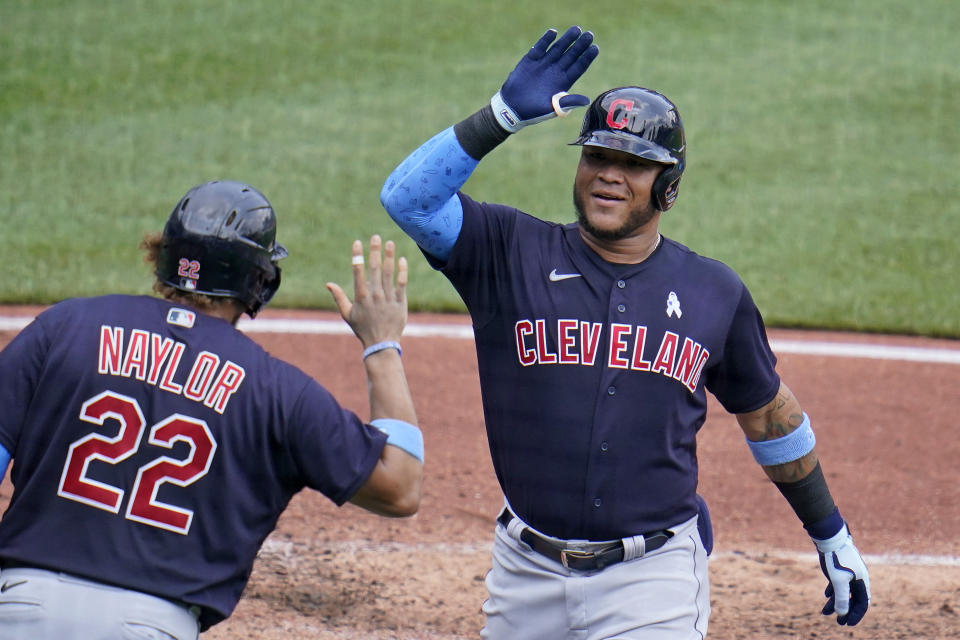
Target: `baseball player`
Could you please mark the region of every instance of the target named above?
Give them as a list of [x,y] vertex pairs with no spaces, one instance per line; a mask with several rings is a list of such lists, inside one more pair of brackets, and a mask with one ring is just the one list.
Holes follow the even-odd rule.
[[[572,27],[561,36],[549,29],[519,62],[487,106],[426,142],[396,168],[383,187],[380,200],[396,223],[416,241],[430,263],[451,281],[472,315],[489,448],[506,504],[498,519],[482,636],[495,639],[704,638],[710,611],[707,565],[710,531],[706,510],[697,493],[696,435],[704,423],[708,390],[737,418],[755,458],[792,507],[815,543],[828,584],[823,614],[836,613],[839,624],[855,625],[868,609],[869,574],[828,489],[817,458],[810,419],[778,375],[761,316],[741,279],[729,267],[700,255],[658,232],[659,217],[674,204],[685,165],[685,134],[676,106],[656,91],[634,86],[612,89],[594,99],[566,93],[599,54],[591,33]],[[459,190],[481,159],[513,133],[581,106],[588,106],[580,135],[572,144],[582,147],[573,186],[576,224],[546,222],[507,206],[477,202]]]
[[342,315],[361,343],[369,390],[370,423],[341,406],[325,388],[297,368],[271,356],[233,326],[244,312],[253,318],[278,290],[285,248],[275,242],[276,217],[263,194],[243,183],[220,181],[194,187],[176,204],[161,234],[148,234],[143,245],[155,269],[157,297],[117,295],[63,301],[44,311],[0,353],[0,478],[12,457],[13,496],[0,522],[0,638],[56,639],[143,638],[189,640],[230,615],[242,593],[258,551],[293,495],[308,486],[340,505],[349,501],[381,516],[409,516],[419,509],[423,442],[400,357],[399,340],[406,321],[407,263],[394,257],[394,243],[371,237],[368,266],[359,240],[352,247],[355,298],[352,303],[338,284],[327,284]]

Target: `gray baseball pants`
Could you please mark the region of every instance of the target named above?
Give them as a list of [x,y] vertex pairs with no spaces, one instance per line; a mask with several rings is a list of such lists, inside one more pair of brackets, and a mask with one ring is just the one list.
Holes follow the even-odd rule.
[[148,594],[106,585],[61,573],[38,569],[17,567],[0,570],[0,640],[198,640],[199,627],[195,614],[182,606]]
[[651,640],[703,640],[706,636],[710,609],[707,555],[697,529],[697,516],[671,529],[675,535],[659,549],[592,572],[581,572],[565,568],[560,564],[537,553],[518,538],[523,524],[514,519],[509,529],[498,523],[496,529],[491,570],[485,578],[489,596],[482,608],[487,620],[480,637],[491,640],[606,640],[612,639]]

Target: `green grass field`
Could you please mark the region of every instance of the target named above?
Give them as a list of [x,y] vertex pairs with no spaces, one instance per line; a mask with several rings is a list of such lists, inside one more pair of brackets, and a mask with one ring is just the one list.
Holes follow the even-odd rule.
[[[151,278],[136,247],[143,232],[160,228],[173,205],[190,186],[215,178],[242,180],[264,191],[279,212],[281,240],[291,251],[275,306],[332,308],[325,281],[349,282],[349,241],[376,232],[397,240],[412,263],[411,309],[462,311],[453,287],[431,269],[378,205],[380,187],[392,168],[420,143],[483,105],[544,28],[579,24],[595,32],[602,54],[574,90],[592,96],[614,85],[639,84],[660,90],[677,102],[686,125],[689,163],[678,203],[663,219],[664,233],[735,268],[751,289],[769,325],[911,333],[960,338],[957,239],[960,235],[960,43],[960,4],[938,0],[809,0],[693,0],[652,3],[397,1],[339,2],[243,1],[4,0],[0,5],[0,253],[6,266],[0,285],[0,303],[49,303],[73,295],[149,291]],[[488,156],[464,188],[477,199],[508,203],[546,219],[572,221],[571,186],[578,149],[565,145],[579,130],[580,113],[524,130]]]

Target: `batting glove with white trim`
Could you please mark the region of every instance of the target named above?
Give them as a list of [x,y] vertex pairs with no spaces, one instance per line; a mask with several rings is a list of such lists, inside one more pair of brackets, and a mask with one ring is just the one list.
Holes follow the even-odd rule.
[[600,52],[593,43],[593,34],[573,25],[554,43],[557,33],[554,29],[547,30],[515,67],[499,91],[491,100],[491,107],[498,122],[506,131],[515,132],[526,126],[568,113],[572,108],[589,105],[590,99],[583,95],[566,93],[583,74]]
[[862,619],[868,609],[870,596],[870,582],[868,572],[859,552],[853,543],[848,527],[845,523],[840,531],[829,539],[821,540],[812,538],[818,550],[821,569],[829,582],[824,594],[828,600],[822,611],[823,615],[837,614],[837,624],[854,626]]

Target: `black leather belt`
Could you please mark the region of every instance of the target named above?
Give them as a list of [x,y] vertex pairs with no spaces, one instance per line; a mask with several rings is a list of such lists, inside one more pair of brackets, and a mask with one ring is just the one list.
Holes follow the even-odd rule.
[[[596,571],[624,560],[624,549],[622,541],[611,542],[609,546],[593,551],[568,548],[562,544],[541,536],[526,526],[520,534],[520,539],[538,553],[570,569],[581,571]],[[645,545],[645,552],[651,552],[663,546],[674,534],[666,529],[643,534]],[[497,519],[506,528],[515,516],[505,507]]]

